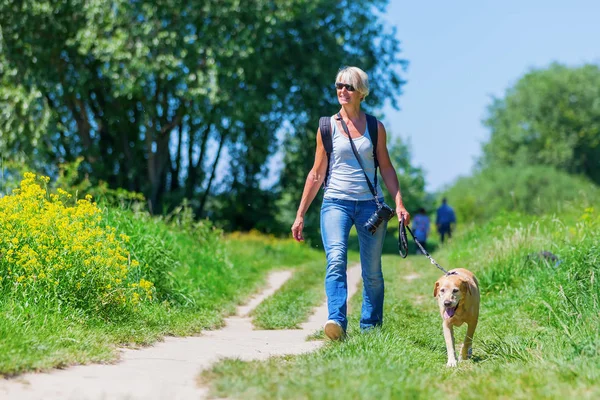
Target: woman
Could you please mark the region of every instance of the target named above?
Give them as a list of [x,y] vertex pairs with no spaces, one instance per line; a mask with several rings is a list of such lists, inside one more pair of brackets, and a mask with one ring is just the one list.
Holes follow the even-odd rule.
[[[324,328],[325,333],[332,341],[343,338],[347,328],[347,281],[346,277],[348,238],[351,227],[355,224],[359,239],[360,256],[364,286],[360,328],[366,330],[382,324],[384,284],[381,266],[381,254],[388,221],[383,222],[373,235],[363,225],[377,209],[376,201],[369,187],[365,176],[374,177],[375,169],[371,135],[378,135],[376,153],[381,175],[388,190],[394,199],[397,219],[404,217],[406,225],[410,222],[410,216],[403,203],[396,172],[391,162],[386,145],[386,132],[382,122],[377,122],[378,132],[368,132],[366,114],[361,111],[361,103],[369,93],[368,74],[356,67],[344,67],[338,73],[336,79],[337,98],[341,106],[339,113],[346,125],[364,165],[364,172],[357,161],[341,121],[335,116],[331,117],[333,146],[321,214],[321,232],[327,260],[325,287],[327,296],[329,316]],[[291,229],[296,241],[303,241],[304,216],[325,178],[328,166],[327,156],[319,128],[317,135],[317,142],[314,166],[308,174],[295,221]],[[377,184],[375,190],[379,201],[383,202],[381,187]]]

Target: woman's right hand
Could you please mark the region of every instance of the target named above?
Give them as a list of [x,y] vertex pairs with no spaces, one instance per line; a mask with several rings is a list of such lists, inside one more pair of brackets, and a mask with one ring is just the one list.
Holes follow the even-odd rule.
[[293,237],[296,241],[300,241],[299,242],[304,240],[303,234],[304,218],[302,217],[296,217],[291,229],[292,231]]

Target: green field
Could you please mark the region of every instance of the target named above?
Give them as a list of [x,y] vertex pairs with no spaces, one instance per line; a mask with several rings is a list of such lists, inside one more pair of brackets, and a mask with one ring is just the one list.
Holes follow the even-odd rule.
[[[480,283],[482,296],[480,322],[475,334],[473,358],[453,369],[447,368],[441,321],[432,293],[434,281],[442,274],[423,256],[412,255],[403,260],[397,255],[396,232],[390,227],[383,256],[386,285],[384,327],[364,334],[358,331],[360,292],[354,297],[347,341],[327,344],[314,353],[259,362],[224,360],[198,377],[216,397],[251,398],[328,398],[336,396],[355,398],[429,398],[436,395],[454,398],[597,398],[600,394],[600,335],[597,328],[600,321],[598,274],[600,215],[591,205],[565,203],[558,214],[528,215],[504,211],[485,222],[463,224],[451,242],[441,247],[432,237],[433,256],[447,269],[462,267],[474,271]],[[3,234],[0,289],[0,373],[5,376],[74,364],[115,360],[117,346],[146,346],[166,335],[188,335],[221,327],[224,319],[264,285],[269,272],[278,269],[292,269],[295,275],[252,313],[255,325],[262,329],[296,329],[324,299],[323,286],[324,255],[319,248],[255,232],[225,234],[206,221],[195,221],[185,207],[166,217],[152,217],[134,207],[108,207],[85,200],[58,199],[40,189],[45,184],[30,177],[18,193],[0,199]],[[349,263],[358,261],[356,236],[351,234]],[[561,258],[558,265],[535,255],[548,250]],[[465,327],[456,330],[457,342],[461,342]],[[323,338],[319,332],[306,340]]]
[[[406,261],[393,254],[384,256],[386,284],[385,320],[383,328],[363,335],[357,330],[360,295],[352,299],[355,311],[350,320],[348,339],[341,343],[330,343],[315,353],[301,356],[275,358],[265,362],[242,362],[238,360],[225,360],[202,374],[201,380],[210,385],[215,397],[252,398],[402,398],[432,398],[436,396],[447,398],[599,398],[600,380],[599,287],[596,277],[598,270],[598,215],[591,208],[558,220],[555,216],[537,218],[514,215],[505,215],[479,227],[472,227],[453,239],[452,243],[433,255],[446,268],[461,267],[471,269],[479,278],[482,294],[480,322],[476,332],[472,360],[462,362],[454,369],[446,367],[446,351],[441,328],[441,321],[433,295],[433,284],[441,274],[425,257],[412,255]],[[530,255],[542,250],[548,250],[559,256],[562,261],[557,267],[541,258]],[[466,327],[455,329],[457,344],[463,339]]]

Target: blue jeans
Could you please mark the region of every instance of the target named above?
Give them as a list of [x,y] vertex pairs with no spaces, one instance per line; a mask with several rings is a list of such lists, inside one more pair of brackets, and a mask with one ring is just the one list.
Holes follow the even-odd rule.
[[444,243],[445,238],[446,234],[450,239],[452,234],[451,227],[451,223],[443,223],[439,225],[438,231],[441,237],[441,243]]
[[375,200],[361,201],[330,199],[324,199],[321,209],[321,218],[320,222],[323,242],[327,260],[327,268],[325,282],[325,289],[328,303],[329,319],[339,322],[346,332],[347,326],[347,277],[346,273],[347,265],[348,238],[352,225],[355,225],[358,234],[363,283],[363,300],[360,323],[360,328],[364,330],[381,325],[383,317],[384,283],[381,264],[382,249],[387,227],[387,221],[382,222],[374,235],[362,226],[377,209]]

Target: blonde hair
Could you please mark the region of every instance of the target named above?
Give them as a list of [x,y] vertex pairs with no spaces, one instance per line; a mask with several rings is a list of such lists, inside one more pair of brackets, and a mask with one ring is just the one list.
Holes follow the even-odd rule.
[[357,67],[351,66],[341,67],[336,77],[336,82],[348,83],[352,85],[362,96],[361,101],[365,99],[368,95],[370,91],[369,86],[368,75],[361,69]]

